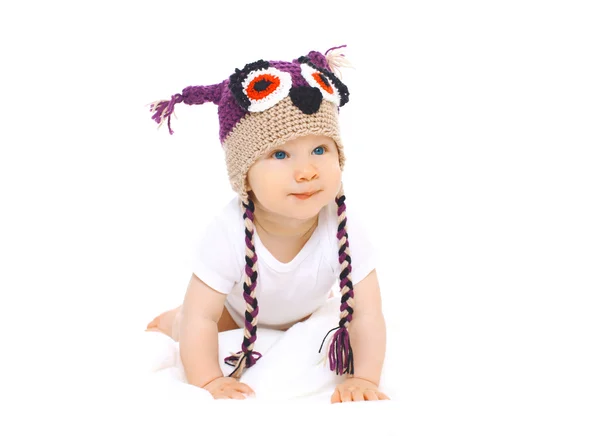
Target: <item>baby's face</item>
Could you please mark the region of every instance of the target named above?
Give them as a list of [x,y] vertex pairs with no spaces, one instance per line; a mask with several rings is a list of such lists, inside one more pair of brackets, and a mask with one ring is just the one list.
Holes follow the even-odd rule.
[[[323,206],[334,200],[341,187],[341,172],[337,147],[334,140],[325,136],[309,135],[292,140],[258,159],[250,168],[247,175],[249,188],[254,194],[261,207],[284,217],[299,219],[305,219],[316,216]],[[315,193],[308,198],[302,198],[292,194],[308,193]]]

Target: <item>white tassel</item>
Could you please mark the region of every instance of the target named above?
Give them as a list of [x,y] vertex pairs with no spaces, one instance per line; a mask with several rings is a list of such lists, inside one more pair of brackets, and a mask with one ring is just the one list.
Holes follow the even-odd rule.
[[331,344],[333,337],[334,336],[331,336],[328,341],[325,350],[326,351],[322,353],[322,357],[321,358],[317,363],[322,365],[323,367],[327,366],[328,360],[328,354]]
[[[155,101],[150,103],[145,105],[145,106],[149,107],[151,112],[155,112],[159,104],[166,102],[167,103],[171,100],[157,100]],[[161,128],[161,127],[167,119],[167,118],[169,118],[164,115],[167,110],[166,106],[161,113],[160,118],[160,122],[158,125],[157,130]],[[171,115],[176,119],[177,119],[177,117],[175,113],[175,111],[173,111]]]
[[338,78],[342,78],[341,68],[354,68],[350,62],[346,58],[342,52],[342,47],[331,50],[325,55],[327,61],[330,68]]

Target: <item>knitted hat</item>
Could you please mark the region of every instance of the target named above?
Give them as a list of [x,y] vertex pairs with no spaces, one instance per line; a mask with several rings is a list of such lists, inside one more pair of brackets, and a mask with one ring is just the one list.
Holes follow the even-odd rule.
[[[349,91],[334,72],[338,67],[350,65],[338,51],[343,46],[330,49],[323,54],[313,51],[290,62],[261,60],[248,64],[241,70],[237,69],[229,78],[217,84],[205,86],[191,86],[167,100],[151,103],[152,118],[161,126],[166,119],[169,131],[173,135],[170,123],[175,104],[183,102],[190,105],[211,102],[217,105],[220,125],[220,141],[225,152],[228,176],[232,187],[242,201],[246,231],[246,246],[244,282],[244,298],[246,302],[244,337],[241,351],[225,359],[226,363],[235,367],[230,376],[239,377],[244,369],[253,366],[262,355],[253,350],[256,337],[258,303],[255,293],[257,282],[257,258],[254,242],[254,203],[248,196],[247,173],[252,164],[262,156],[289,141],[310,134],[327,136],[333,139],[338,147],[340,167],[343,171],[345,159],[338,124],[338,109],[349,101]],[[351,261],[346,227],[345,198],[342,187],[336,198],[338,209],[338,228],[337,235],[339,248],[341,303],[340,325],[330,331],[338,330],[332,338],[329,354],[330,369],[338,374],[346,373],[353,374],[353,360],[348,331],[353,311],[353,287],[351,279]]]

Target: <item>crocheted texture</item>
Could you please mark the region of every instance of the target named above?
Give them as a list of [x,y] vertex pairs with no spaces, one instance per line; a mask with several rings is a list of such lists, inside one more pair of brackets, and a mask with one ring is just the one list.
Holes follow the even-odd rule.
[[[338,96],[336,103],[341,107],[349,101],[349,92],[347,88],[331,71],[318,67],[316,64],[312,63],[308,57],[300,57],[298,61],[307,66],[312,67],[313,71],[308,74],[307,81],[314,85],[313,79],[326,93],[330,94],[335,90]],[[303,70],[307,70],[305,67]]]
[[166,119],[170,135],[174,133],[171,127],[171,116],[174,112],[174,105],[183,102],[189,105],[196,104],[203,104],[208,101],[218,104],[223,92],[223,84],[206,86],[191,86],[184,89],[181,94],[176,94],[171,97],[171,100],[162,100],[154,102],[150,104],[150,111],[155,112],[152,118],[161,126]]
[[257,284],[257,257],[254,242],[254,205],[251,199],[243,205],[245,210],[244,215],[246,251],[245,259],[246,265],[244,272],[244,298],[246,302],[244,333],[244,337],[241,351],[225,359],[225,363],[236,367],[229,376],[239,378],[245,368],[252,367],[261,356],[261,354],[253,351],[255,340],[256,342],[257,318],[259,310],[258,303],[255,293]]
[[348,329],[351,321],[354,308],[354,295],[351,274],[352,270],[348,236],[346,227],[347,221],[345,213],[346,210],[344,194],[335,199],[338,206],[338,229],[337,234],[339,250],[339,262],[341,266],[340,281],[341,296],[340,317],[339,325],[327,333],[319,350],[320,353],[327,336],[333,331],[337,330],[331,340],[328,356],[331,370],[336,372],[337,375],[344,374],[354,374],[354,366],[353,353],[350,341],[350,337]]
[[246,175],[251,165],[261,156],[289,141],[310,134],[323,135],[333,138],[338,148],[340,167],[343,171],[345,157],[339,131],[337,107],[328,102],[324,101],[317,113],[310,115],[306,115],[293,104],[290,97],[287,97],[268,111],[250,114],[241,120],[224,142],[227,170],[231,186],[244,202],[248,202]]
[[263,154],[289,140],[310,134],[330,136],[337,142],[342,170],[345,159],[340,138],[337,115],[340,107],[348,101],[348,88],[332,73],[332,67],[339,65],[343,56],[331,49],[325,55],[314,50],[290,62],[261,60],[247,64],[243,69],[237,69],[229,78],[218,84],[206,86],[191,86],[184,89],[181,94],[174,94],[171,99],[154,102],[150,106],[154,119],[160,126],[166,121],[172,135],[171,118],[176,104],[183,102],[190,105],[211,102],[218,106],[219,128],[219,137],[226,154],[227,169],[233,190],[238,193],[242,201],[247,202],[246,174],[251,165]]

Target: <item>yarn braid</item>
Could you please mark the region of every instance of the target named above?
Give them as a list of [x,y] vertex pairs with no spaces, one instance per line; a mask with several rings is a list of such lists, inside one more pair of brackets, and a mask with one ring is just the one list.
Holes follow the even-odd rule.
[[250,198],[247,204],[243,203],[245,211],[243,216],[245,225],[246,254],[245,259],[246,263],[243,288],[245,293],[243,295],[246,302],[244,333],[244,338],[242,344],[242,351],[225,358],[225,363],[235,367],[229,377],[239,378],[246,367],[249,368],[255,364],[262,355],[253,350],[256,339],[257,323],[257,316],[259,311],[258,302],[256,298],[255,293],[257,282],[257,257],[254,242],[254,204]]
[[354,368],[353,353],[348,330],[354,309],[354,294],[351,276],[352,267],[349,246],[348,235],[346,227],[347,222],[346,215],[345,195],[341,195],[335,199],[338,206],[338,227],[337,231],[338,245],[338,259],[341,266],[340,279],[341,300],[339,325],[327,333],[319,350],[320,352],[327,337],[331,332],[337,330],[331,341],[329,353],[329,357],[330,369],[335,371],[337,375],[344,374],[354,374]]

